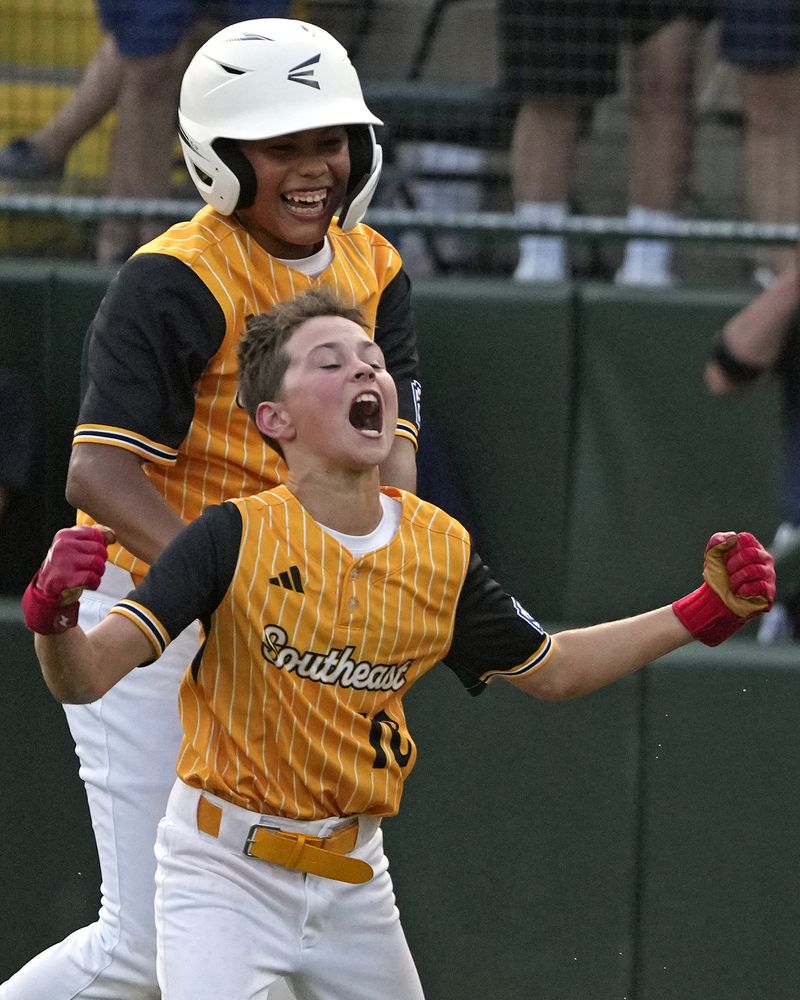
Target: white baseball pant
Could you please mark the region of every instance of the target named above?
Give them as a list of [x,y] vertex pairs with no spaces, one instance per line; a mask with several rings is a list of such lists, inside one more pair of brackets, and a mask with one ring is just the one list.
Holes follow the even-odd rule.
[[[374,877],[364,884],[353,885],[304,873],[246,856],[243,851],[251,826],[260,823],[313,836],[328,836],[351,820],[338,818],[309,822],[291,821],[254,813],[176,781],[157,839],[156,918],[158,941],[158,974],[164,1000],[273,1000],[272,984],[283,975],[298,1000],[424,1000],[423,991],[400,924],[379,823],[373,817],[359,817],[359,836],[351,856],[365,860],[373,869]],[[222,810],[218,837],[198,831],[197,808],[201,793]]]
[[[178,681],[198,649],[199,633],[196,623],[175,640],[156,663],[133,671],[100,700],[90,705],[64,706],[80,763],[80,775],[85,783],[102,876],[102,900],[97,922],[78,930],[34,958],[0,988],[1,1000],[160,1000],[156,974],[156,948],[154,914],[155,868],[154,846],[158,824],[165,812],[169,793],[175,781],[175,765],[181,737],[177,709]],[[133,588],[130,574],[108,564],[99,591],[85,591],[81,598],[80,625],[87,630],[103,619],[112,605]]]

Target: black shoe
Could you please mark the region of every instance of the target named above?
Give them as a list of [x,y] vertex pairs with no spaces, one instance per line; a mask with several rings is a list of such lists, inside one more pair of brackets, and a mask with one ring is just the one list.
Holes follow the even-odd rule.
[[61,180],[64,173],[64,162],[54,162],[46,158],[39,148],[27,138],[19,138],[13,140],[4,147],[0,148],[0,178],[5,179],[28,180]]

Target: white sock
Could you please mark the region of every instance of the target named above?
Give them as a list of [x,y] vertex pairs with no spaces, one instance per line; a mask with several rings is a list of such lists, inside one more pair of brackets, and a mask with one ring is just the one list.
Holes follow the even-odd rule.
[[[513,276],[515,281],[526,282],[546,282],[563,281],[566,277],[566,244],[562,236],[531,235],[521,237],[519,241],[519,260]],[[555,225],[564,222],[568,216],[567,202],[522,202],[515,207],[515,214],[518,219],[531,224],[548,223]]]
[[[672,245],[669,241],[660,239],[636,239],[627,241],[623,262],[614,280],[620,285],[634,285],[667,287],[675,283],[671,269],[673,250]],[[675,220],[676,216],[671,212],[650,209],[634,205],[628,209],[627,218],[629,223],[638,226],[658,227]]]

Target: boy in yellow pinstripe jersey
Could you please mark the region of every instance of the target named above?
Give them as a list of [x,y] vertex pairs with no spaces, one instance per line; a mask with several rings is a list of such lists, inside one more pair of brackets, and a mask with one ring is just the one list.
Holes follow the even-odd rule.
[[[180,137],[188,168],[207,206],[135,253],[113,280],[87,336],[82,374],[83,396],[75,434],[67,486],[69,500],[80,510],[79,523],[105,522],[116,534],[101,588],[81,603],[82,623],[88,628],[127,592],[184,524],[197,518],[206,506],[273,486],[285,477],[285,465],[236,405],[237,349],[246,317],[309,288],[327,287],[360,307],[385,356],[400,399],[392,446],[382,466],[383,482],[414,489],[419,389],[409,281],[393,245],[361,221],[379,179],[382,154],[372,127],[381,123],[365,105],[358,77],[342,46],[325,31],[299,21],[270,18],[231,25],[203,44],[184,75],[179,112]],[[143,679],[133,674],[96,704],[65,707],[89,800],[102,877],[102,903],[98,922],[42,953],[0,989],[0,1000],[156,1000],[153,842],[172,784],[180,731],[176,708],[178,680],[197,650],[198,628],[192,624]]]
[[402,709],[402,696],[436,663],[443,660],[474,695],[498,677],[545,701],[575,697],[605,686],[695,638],[713,645],[733,634],[749,617],[769,609],[775,592],[772,559],[752,535],[721,531],[708,541],[704,584],[673,604],[627,620],[549,635],[490,575],[458,521],[408,492],[380,486],[379,467],[392,445],[398,396],[378,345],[365,333],[362,313],[324,291],[310,292],[251,320],[239,350],[241,399],[262,436],[288,463],[286,484],[209,508],[168,546],[141,585],[88,634],[78,627],[74,592],[63,599],[64,589],[98,586],[108,538],[97,526],[61,531],[23,601],[47,684],[58,700],[83,702],[99,698],[138,665],[153,662],[175,635],[197,617],[205,624],[205,643],[181,682],[182,741],[176,783],[158,833],[156,909],[159,981],[165,1000],[239,1000],[264,994],[283,975],[300,997],[312,1000],[421,1000],[422,991],[400,927],[378,821],[395,813],[416,752]]

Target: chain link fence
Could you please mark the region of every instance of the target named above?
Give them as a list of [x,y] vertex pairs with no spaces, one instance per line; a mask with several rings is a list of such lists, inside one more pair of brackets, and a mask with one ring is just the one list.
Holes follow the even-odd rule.
[[[800,3],[739,0],[307,0],[293,12],[327,28],[347,46],[360,73],[368,103],[386,124],[379,131],[387,166],[368,220],[396,240],[412,271],[422,275],[461,272],[512,274],[524,233],[565,238],[574,273],[600,277],[612,276],[628,239],[649,236],[670,240],[679,276],[689,280],[748,280],[754,267],[792,252],[800,211]],[[59,177],[34,179],[0,176],[0,253],[92,256],[92,230],[107,216],[158,218],[166,223],[192,212],[199,204],[175,146],[172,190],[168,199],[109,198],[106,184],[114,110],[72,145]],[[104,36],[92,0],[0,0],[0,144],[35,134],[63,108]],[[520,204],[566,204],[561,215],[520,211]],[[656,213],[630,214],[637,204]]]

